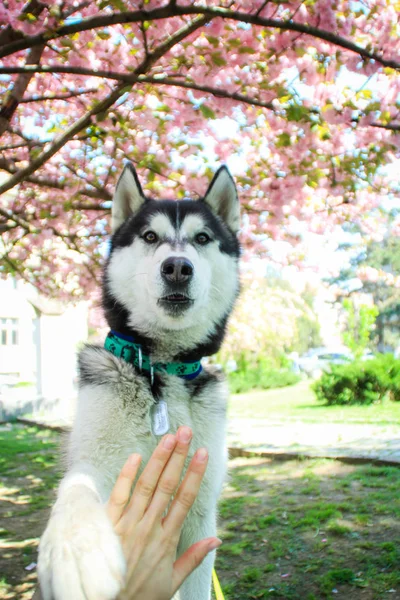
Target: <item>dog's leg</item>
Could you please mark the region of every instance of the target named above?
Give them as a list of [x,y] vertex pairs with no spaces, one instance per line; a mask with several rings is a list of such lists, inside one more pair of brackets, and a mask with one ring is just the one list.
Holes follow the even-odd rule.
[[119,540],[106,513],[104,500],[107,495],[100,473],[90,464],[81,462],[75,465],[62,481],[60,486],[57,500],[52,510],[49,522],[40,542],[39,550],[38,571],[43,600],[113,600],[119,593],[125,572],[125,561]]
[[[188,578],[183,584],[179,591],[179,600],[210,600],[211,596],[212,569],[214,564],[215,556],[215,551],[207,555],[202,563]],[[184,524],[181,535],[178,554],[185,552],[191,545],[200,540],[208,537],[212,537],[216,535],[216,516],[212,508],[205,518],[194,515],[190,515]]]

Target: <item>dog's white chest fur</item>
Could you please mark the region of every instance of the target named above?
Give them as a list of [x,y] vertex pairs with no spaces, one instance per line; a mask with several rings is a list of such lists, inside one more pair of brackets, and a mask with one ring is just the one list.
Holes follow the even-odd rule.
[[[80,393],[76,423],[70,438],[69,451],[70,466],[88,457],[104,477],[102,494],[103,500],[107,498],[119,472],[128,455],[134,452],[142,455],[144,465],[148,461],[160,438],[153,434],[150,414],[154,401],[148,377],[139,376],[132,366],[102,349],[88,346],[81,352],[80,361],[83,383]],[[209,451],[210,460],[203,486],[204,490],[200,497],[211,496],[214,503],[220,491],[225,471],[225,423],[227,392],[223,377],[218,373],[203,372],[190,385],[177,376],[164,375],[161,390],[161,397],[167,404],[171,432],[175,433],[180,425],[188,425],[194,431],[189,460],[198,447],[206,447]]]
[[[68,453],[68,471],[59,488],[58,499],[53,509],[50,521],[40,543],[39,573],[44,600],[55,596],[56,600],[112,599],[117,596],[124,575],[125,563],[118,540],[113,531],[103,508],[123,464],[131,453],[141,453],[145,466],[160,438],[152,434],[150,414],[154,399],[148,378],[138,374],[132,366],[99,347],[86,346],[80,354],[81,385],[76,418],[69,440]],[[225,438],[226,388],[221,374],[204,371],[190,385],[176,376],[162,376],[162,397],[167,403],[172,433],[184,424],[192,427],[193,435],[188,462],[198,447],[206,447],[209,452],[209,463],[199,494],[182,529],[178,550],[179,555],[197,541],[216,535],[216,506],[225,474]],[[182,600],[210,600],[210,577],[215,553],[210,553],[199,568],[185,581],[176,597]],[[86,569],[75,569],[82,560]],[[99,572],[99,560],[103,561],[103,568]]]

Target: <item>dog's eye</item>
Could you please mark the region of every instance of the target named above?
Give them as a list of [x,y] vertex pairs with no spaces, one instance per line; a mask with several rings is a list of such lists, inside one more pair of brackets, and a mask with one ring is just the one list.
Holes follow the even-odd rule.
[[202,232],[202,233],[197,234],[195,239],[197,243],[203,245],[207,244],[210,240],[210,236],[206,233]]
[[156,234],[152,231],[148,231],[143,235],[143,239],[148,243],[151,244],[156,242],[157,240],[158,239]]

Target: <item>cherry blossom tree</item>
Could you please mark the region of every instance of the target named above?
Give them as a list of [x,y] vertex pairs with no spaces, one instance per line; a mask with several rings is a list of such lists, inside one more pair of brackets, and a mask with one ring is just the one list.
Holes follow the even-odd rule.
[[[300,294],[296,291],[284,280],[277,280],[251,277],[248,275],[243,277],[241,294],[233,312],[226,338],[220,351],[215,358],[215,362],[230,366],[229,361],[234,361],[240,364],[244,360],[247,366],[254,368],[260,359],[269,363],[270,367],[277,368],[282,367],[282,358],[290,351],[306,351],[309,347],[318,345],[319,337],[319,326],[317,316],[313,310],[312,303],[314,294],[310,288],[305,294]],[[305,345],[302,336],[302,328],[306,328],[310,343]],[[311,296],[311,302],[307,302],[307,294]]]
[[310,230],[322,233],[347,219],[371,229],[383,196],[397,197],[399,190],[382,167],[399,156],[400,132],[400,41],[398,0],[214,0],[109,0],[27,0],[6,0],[0,4],[0,191],[1,271],[17,274],[48,294],[79,298],[97,285],[107,240],[110,202],[118,174],[127,158],[136,165],[147,192],[154,197],[196,197],[203,194],[217,162],[233,164],[244,213],[241,241],[252,253],[263,252],[265,236],[296,241],[296,220],[307,220]]

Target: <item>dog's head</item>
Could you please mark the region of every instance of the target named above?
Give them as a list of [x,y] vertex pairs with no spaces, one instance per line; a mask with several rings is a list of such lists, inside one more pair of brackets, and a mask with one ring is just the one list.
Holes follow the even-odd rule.
[[127,164],[119,180],[113,200],[111,253],[105,269],[104,303],[106,316],[112,328],[154,339],[173,337],[180,340],[179,347],[194,346],[219,331],[222,336],[226,321],[238,292],[238,265],[239,247],[237,236],[239,225],[239,203],[234,182],[226,167],[221,167],[215,175],[203,199],[197,200],[154,200],[145,197],[133,165]]

